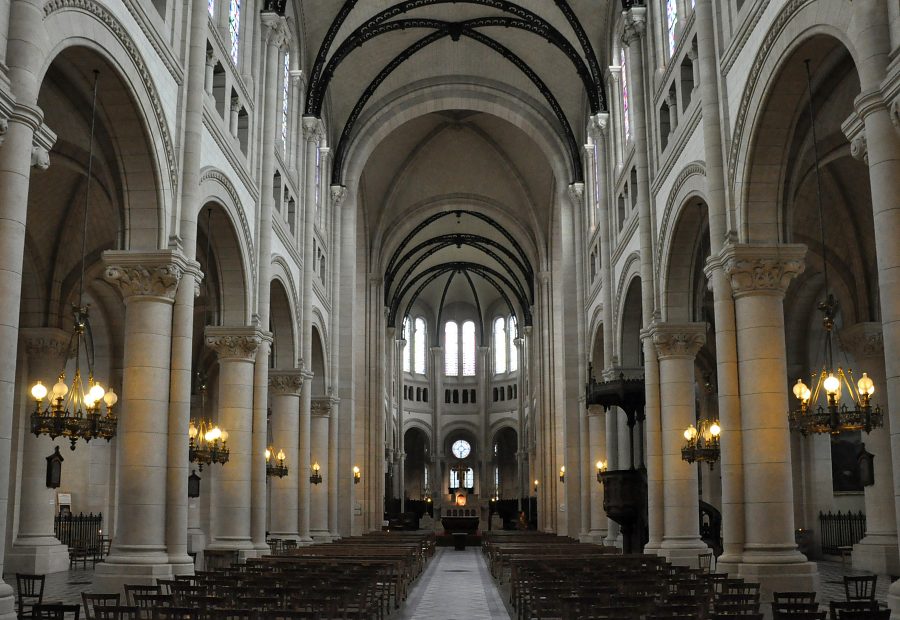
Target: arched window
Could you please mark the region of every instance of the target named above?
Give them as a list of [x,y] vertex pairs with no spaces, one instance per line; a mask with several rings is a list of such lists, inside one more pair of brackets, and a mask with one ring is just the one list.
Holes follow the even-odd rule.
[[670,57],[674,54],[676,43],[676,31],[678,19],[677,0],[666,0],[665,4],[668,48]]
[[459,336],[457,323],[453,321],[448,321],[445,325],[445,340],[444,344],[445,358],[445,376],[457,376],[459,372]]
[[515,316],[510,316],[508,322],[508,327],[509,349],[510,353],[509,362],[509,371],[514,372],[518,370],[518,346],[515,342],[517,335],[517,321]]
[[502,317],[497,317],[494,322],[493,344],[494,360],[494,372],[498,374],[506,372],[507,366],[507,344],[505,319]]
[[402,352],[402,364],[403,372],[410,372],[410,344],[411,340],[410,333],[410,322],[408,316],[403,323],[403,339],[405,342]]
[[620,51],[621,82],[622,86],[622,106],[623,120],[624,138],[626,142],[631,139],[629,113],[629,103],[627,79],[628,71],[624,46]]
[[316,223],[320,223],[321,213],[321,146],[316,149],[315,174],[315,215]]
[[462,485],[460,485],[459,474],[458,470],[452,469],[450,471],[450,488],[456,489],[461,487],[470,488],[474,487],[474,473],[472,468],[467,468],[463,476]]
[[234,64],[238,65],[239,56],[240,40],[241,10],[241,0],[230,0],[229,15],[229,30],[231,50],[231,58]]
[[284,53],[283,72],[282,97],[282,107],[281,130],[283,152],[286,153],[287,147],[289,109],[290,62],[290,53]]
[[425,321],[421,316],[415,319],[413,340],[414,358],[414,372],[420,374],[425,374],[425,363],[426,325]]
[[475,376],[475,371],[476,344],[475,339],[475,325],[473,321],[465,321],[462,327],[462,356],[463,376]]
[[214,18],[215,10],[215,0],[208,0],[208,11],[210,16]]

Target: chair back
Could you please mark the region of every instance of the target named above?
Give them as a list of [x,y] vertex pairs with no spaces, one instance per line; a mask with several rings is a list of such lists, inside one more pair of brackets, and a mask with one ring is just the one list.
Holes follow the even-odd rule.
[[112,605],[108,606],[99,606],[94,608],[94,612],[96,620],[139,620],[138,608],[126,605]]
[[34,606],[34,618],[54,620],[68,620],[70,619],[79,620],[80,612],[80,605],[76,604],[50,603],[42,603]]
[[710,573],[712,569],[713,557],[714,557],[712,552],[708,552],[706,553],[698,554],[698,566],[700,570],[704,573]]
[[15,575],[17,587],[17,591],[20,598],[36,598],[39,602],[43,596],[46,576],[43,575],[16,573]]
[[128,605],[136,606],[135,595],[160,594],[160,589],[159,585],[136,584],[124,584],[125,600]]
[[774,603],[815,603],[817,594],[814,592],[787,591],[785,592],[774,592],[773,597]]
[[847,601],[870,600],[874,600],[877,581],[877,575],[869,575],[867,576],[844,576],[844,584],[846,599]]
[[86,620],[95,620],[94,609],[97,607],[115,606],[120,604],[120,593],[111,594],[91,593],[82,592],[82,603],[85,613]]

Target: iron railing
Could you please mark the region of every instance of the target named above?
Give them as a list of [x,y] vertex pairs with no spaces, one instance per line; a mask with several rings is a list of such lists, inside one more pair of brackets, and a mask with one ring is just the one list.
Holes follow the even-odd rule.
[[69,514],[57,515],[54,520],[54,532],[57,538],[71,549],[95,550],[100,548],[102,524],[102,513],[85,515],[81,512],[77,515]]
[[864,537],[866,530],[866,515],[861,511],[855,514],[851,511],[844,513],[839,511],[835,514],[830,512],[826,513],[820,512],[819,517],[821,548],[823,553],[839,555],[842,547],[851,547],[857,543]]

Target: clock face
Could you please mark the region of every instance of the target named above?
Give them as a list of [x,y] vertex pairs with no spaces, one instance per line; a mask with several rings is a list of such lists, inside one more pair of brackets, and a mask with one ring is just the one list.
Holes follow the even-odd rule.
[[458,440],[454,442],[451,449],[453,454],[458,458],[463,459],[469,455],[471,451],[471,446],[467,441],[463,440]]

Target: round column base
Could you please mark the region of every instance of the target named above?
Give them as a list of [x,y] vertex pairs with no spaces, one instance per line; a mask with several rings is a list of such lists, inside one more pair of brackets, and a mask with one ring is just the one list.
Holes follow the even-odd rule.
[[[819,578],[817,566],[814,562],[803,561],[794,563],[749,563],[745,562],[740,565],[739,576],[745,580],[760,583],[761,602],[772,602],[774,591],[819,591]],[[797,552],[800,557],[805,557]]]
[[70,568],[69,553],[67,546],[60,543],[57,539],[51,537],[40,540],[30,540],[25,543],[19,542],[14,543],[7,553],[5,559],[4,570],[9,573],[48,574],[66,571]]
[[852,547],[852,567],[856,570],[863,570],[882,575],[900,575],[900,554],[898,554],[898,541],[897,536],[885,535],[867,535],[857,544]]
[[172,579],[174,575],[171,564],[165,561],[167,556],[161,556],[159,563],[128,563],[128,558],[123,556],[118,558],[108,556],[108,560],[115,560],[114,564],[108,561],[97,565],[89,591],[100,593],[117,593],[124,594],[124,585],[155,585],[159,579]]
[[15,609],[15,594],[13,588],[9,585],[0,580],[0,620],[16,620],[17,616]]

